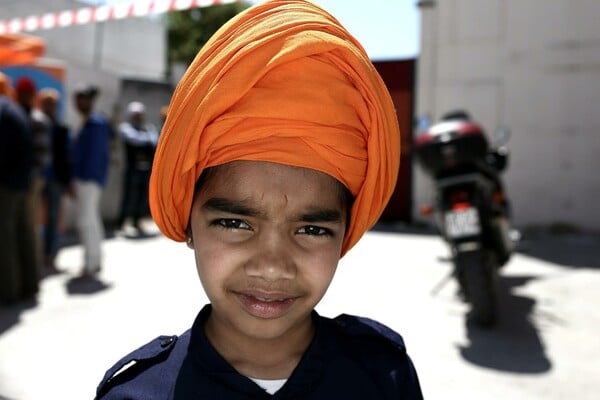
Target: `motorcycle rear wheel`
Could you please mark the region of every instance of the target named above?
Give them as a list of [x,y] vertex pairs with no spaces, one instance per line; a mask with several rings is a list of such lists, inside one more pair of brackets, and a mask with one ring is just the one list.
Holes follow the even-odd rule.
[[494,252],[486,249],[475,251],[461,252],[456,255],[456,265],[459,276],[459,280],[467,301],[471,304],[471,309],[468,317],[478,325],[485,328],[493,327],[497,322],[497,269]]

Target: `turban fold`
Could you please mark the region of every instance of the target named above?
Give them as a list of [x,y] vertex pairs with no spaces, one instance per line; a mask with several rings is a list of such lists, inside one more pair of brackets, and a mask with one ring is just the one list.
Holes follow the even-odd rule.
[[157,148],[150,183],[150,204],[153,217],[162,232],[175,241],[185,241],[195,183],[204,169],[236,160],[267,161],[321,171],[335,178],[347,187],[355,198],[343,246],[343,255],[377,222],[394,189],[399,166],[400,138],[394,107],[388,92],[361,45],[328,13],[314,4],[300,0],[271,1],[249,8],[226,23],[202,48],[180,81],[173,95]]

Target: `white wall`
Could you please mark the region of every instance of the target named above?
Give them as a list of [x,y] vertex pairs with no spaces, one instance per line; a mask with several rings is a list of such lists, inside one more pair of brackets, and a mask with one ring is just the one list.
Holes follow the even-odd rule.
[[[600,230],[600,180],[596,171],[600,170],[600,27],[600,2],[593,0],[444,0],[429,8],[422,8],[421,54],[418,62],[417,93],[417,115],[428,114],[436,118],[451,108],[466,108],[490,133],[500,126],[507,126],[512,130],[510,163],[505,179],[514,210],[514,223],[519,226],[546,226],[556,223],[565,223],[592,230]],[[427,200],[431,192],[428,181],[418,168],[415,172],[415,207]]]

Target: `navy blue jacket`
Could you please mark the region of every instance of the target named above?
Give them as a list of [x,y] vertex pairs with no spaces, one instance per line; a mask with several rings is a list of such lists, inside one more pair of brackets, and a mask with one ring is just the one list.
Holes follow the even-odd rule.
[[110,140],[113,133],[112,128],[105,118],[101,115],[97,113],[92,113],[82,127],[75,140],[74,146],[73,163],[73,177],[83,181],[94,181],[103,186],[105,185],[108,173]]
[[52,147],[52,163],[46,168],[45,175],[46,180],[56,181],[64,187],[68,186],[71,182],[72,170],[72,155],[71,142],[69,128],[64,124],[58,121],[52,121],[51,125]]
[[211,311],[209,304],[199,314],[191,330],[180,336],[161,336],[125,357],[107,372],[97,390],[97,399],[267,399],[423,399],[416,372],[405,348],[402,338],[392,330],[372,320],[343,314],[333,319],[324,318],[313,312],[316,328],[315,337],[292,375],[281,389],[272,396],[245,376],[241,375],[219,355],[205,337],[203,326]]

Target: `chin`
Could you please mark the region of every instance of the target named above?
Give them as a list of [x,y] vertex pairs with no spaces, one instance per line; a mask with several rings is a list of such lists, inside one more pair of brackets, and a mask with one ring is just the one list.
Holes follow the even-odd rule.
[[308,319],[310,322],[310,311],[305,315],[297,317],[285,316],[273,319],[263,319],[248,315],[246,320],[240,328],[245,332],[247,336],[251,337],[258,340],[273,340],[282,338],[291,333],[297,332],[306,321]]

